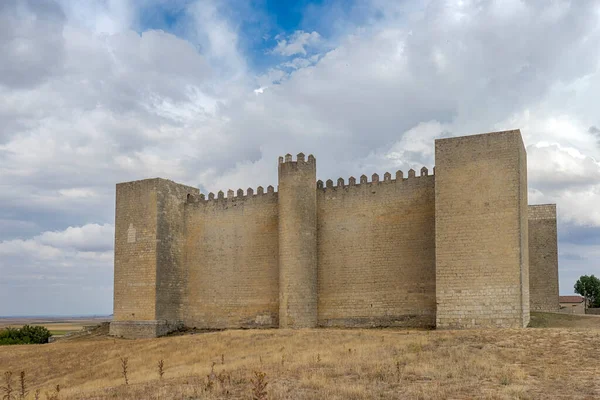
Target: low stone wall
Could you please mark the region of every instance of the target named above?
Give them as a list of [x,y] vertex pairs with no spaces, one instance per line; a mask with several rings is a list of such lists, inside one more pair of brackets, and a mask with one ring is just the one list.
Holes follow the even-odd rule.
[[153,338],[165,335],[170,332],[177,330],[183,326],[181,323],[169,323],[166,321],[114,321],[110,323],[109,335],[118,337],[129,338]]
[[584,312],[587,314],[596,315],[600,315],[600,308],[589,308]]

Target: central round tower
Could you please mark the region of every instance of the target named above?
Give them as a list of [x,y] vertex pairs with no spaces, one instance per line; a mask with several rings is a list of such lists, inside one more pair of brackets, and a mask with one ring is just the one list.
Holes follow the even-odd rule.
[[280,328],[309,328],[317,326],[317,211],[316,188],[316,160],[311,154],[306,161],[304,154],[300,153],[297,157],[297,161],[292,161],[291,154],[279,158],[278,171],[279,188],[278,193],[279,221],[279,322]]

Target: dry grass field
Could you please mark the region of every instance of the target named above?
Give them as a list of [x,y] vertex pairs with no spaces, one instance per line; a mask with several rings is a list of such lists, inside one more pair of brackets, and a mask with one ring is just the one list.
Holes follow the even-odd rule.
[[[534,314],[534,326],[559,324],[561,328],[537,328],[506,330],[428,331],[380,329],[366,330],[321,329],[293,331],[287,330],[234,330],[142,340],[113,339],[99,333],[46,345],[0,346],[0,374],[12,370],[17,379],[20,371],[25,371],[30,400],[36,389],[40,389],[42,400],[58,384],[61,389],[58,399],[251,399],[257,386],[255,372],[265,373],[266,396],[257,398],[280,399],[542,399],[600,399],[600,317],[567,317],[569,327],[564,326],[565,316],[550,314]],[[122,373],[122,361],[127,358],[127,386]],[[159,379],[158,360],[164,360],[164,377]]]

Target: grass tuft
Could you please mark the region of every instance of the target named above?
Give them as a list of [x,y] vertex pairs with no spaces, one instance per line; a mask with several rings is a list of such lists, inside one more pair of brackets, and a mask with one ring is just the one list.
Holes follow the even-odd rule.
[[158,371],[159,379],[161,379],[162,381],[164,374],[164,360],[162,359],[158,361],[157,368],[158,366]]
[[125,385],[129,385],[128,372],[128,361],[129,361],[128,357],[120,357],[121,372],[125,382]]
[[267,399],[267,393],[266,389],[268,384],[266,380],[266,374],[261,371],[254,371],[254,377],[251,381],[252,385],[252,400],[263,400]]
[[0,389],[2,389],[3,395],[2,399],[11,400],[14,398],[13,395],[14,390],[13,387],[13,379],[12,375],[13,375],[12,371],[6,371],[4,374],[4,384]]

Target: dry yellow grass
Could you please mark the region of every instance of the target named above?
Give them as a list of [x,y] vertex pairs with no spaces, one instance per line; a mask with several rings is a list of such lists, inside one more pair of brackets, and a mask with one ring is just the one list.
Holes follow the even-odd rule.
[[[47,345],[9,346],[0,347],[0,372],[25,370],[30,381],[30,391],[40,388],[43,393],[58,384],[62,387],[60,399],[176,399],[251,398],[253,371],[266,372],[268,399],[369,399],[373,398],[410,399],[550,399],[600,399],[600,328],[544,328],[539,329],[448,331],[367,330],[322,329],[297,331],[283,330],[237,330],[143,340],[126,340],[103,337],[59,342]],[[125,386],[120,367],[120,357],[128,357],[129,386]],[[164,359],[165,377],[159,381],[157,362]],[[600,327],[599,317],[595,322],[585,322]]]

